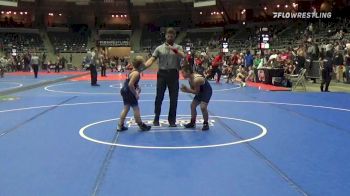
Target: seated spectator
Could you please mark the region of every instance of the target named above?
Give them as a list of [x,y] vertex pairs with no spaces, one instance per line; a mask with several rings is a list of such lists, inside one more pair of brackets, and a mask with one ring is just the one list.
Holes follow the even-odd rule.
[[262,60],[261,58],[261,54],[259,52],[254,59],[253,63],[253,67],[257,69],[259,66]]
[[296,70],[295,65],[293,65],[292,61],[287,61],[285,68],[285,74],[290,75],[296,74],[295,73],[295,68]]
[[258,78],[260,82],[265,82],[265,74],[263,70],[259,70],[258,73]]
[[246,73],[242,65],[241,65],[237,71],[237,73],[236,78],[232,81],[235,83],[239,83],[241,87],[242,85],[243,87],[246,86],[245,82],[247,74]]
[[282,66],[280,64],[277,60],[277,58],[272,58],[268,61],[267,66],[267,67],[274,68],[278,68]]
[[252,66],[249,66],[248,69],[248,71],[249,69],[248,74],[246,78],[246,82],[249,82],[247,81],[251,82],[255,82],[255,74]]
[[227,69],[223,71],[225,75],[226,73],[227,77],[226,83],[229,83],[231,80],[232,82],[232,80],[234,76],[234,67],[231,65],[230,65],[225,68]]

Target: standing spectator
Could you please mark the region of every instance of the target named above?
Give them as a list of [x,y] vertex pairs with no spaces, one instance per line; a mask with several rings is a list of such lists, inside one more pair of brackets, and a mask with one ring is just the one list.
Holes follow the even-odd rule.
[[[126,70],[129,64],[128,60],[129,59],[125,58],[124,63],[122,66],[122,72],[124,72],[125,68]],[[143,76],[143,73],[140,74]],[[131,70],[131,69],[130,68],[130,70]]]
[[64,66],[66,66],[67,60],[63,55],[60,60],[61,60],[60,66],[61,65],[62,65],[62,69],[63,69],[67,68]]
[[298,49],[297,53],[296,62],[296,72],[299,72],[299,70],[304,68],[305,66],[305,60],[306,62],[305,56],[305,52],[303,48],[299,48],[301,49]]
[[195,72],[203,76],[204,76],[205,67],[204,69],[203,64],[202,58],[197,56],[195,59]]
[[103,77],[107,77],[106,74],[106,70],[109,64],[109,58],[105,55],[104,54],[103,58],[101,70],[101,76]]
[[350,72],[349,74],[350,70],[350,48],[349,50],[348,48],[347,53],[345,57],[345,71],[346,83],[350,84]]
[[336,74],[336,78],[337,82],[343,82],[344,80],[343,76],[344,68],[344,58],[342,54],[339,50],[337,50],[334,57],[334,66],[335,70],[334,68]]
[[56,58],[55,68],[55,72],[59,73],[60,72],[60,68],[61,64],[60,65],[61,61],[61,58],[59,53]]
[[187,55],[186,57],[187,61],[188,62],[190,67],[193,69],[194,68],[195,60],[195,51],[193,50],[191,50]]
[[253,66],[256,70],[257,69],[262,60],[261,58],[261,54],[259,53],[257,53],[255,59],[254,57]]
[[250,52],[250,50],[248,50],[246,51],[245,62],[245,68],[248,69],[248,67],[253,66],[253,60],[254,60],[253,56]]
[[73,56],[71,52],[70,57],[70,62],[71,64],[73,60]]
[[0,78],[3,78],[4,77],[5,69],[6,59],[3,57],[1,57],[0,60]]
[[237,52],[238,51],[234,51],[232,56],[231,57],[231,64],[235,67],[239,65],[238,60],[239,60],[239,56]]
[[9,55],[7,63],[10,68],[11,72],[16,72],[17,71],[17,67],[14,61],[14,59],[11,55],[10,57]]
[[38,75],[39,63],[39,56],[35,53],[34,53],[31,58],[31,65],[34,72],[34,76],[36,79]]
[[110,67],[112,73],[114,69],[116,69],[117,62],[116,57],[111,57],[110,61],[109,65],[110,63]]
[[53,63],[49,60],[47,63],[47,73],[50,73],[51,69],[51,64]]
[[262,67],[263,63],[261,62],[263,62],[263,58],[261,58],[261,52],[259,52],[254,59],[253,64],[253,69],[254,67],[253,71],[255,76],[255,82],[259,81],[258,74],[259,76],[258,72],[258,69]]
[[42,63],[44,64],[46,61],[46,56],[47,58],[45,51],[42,56]]
[[206,78],[209,79],[207,78],[212,78],[216,75],[214,74],[217,74],[217,78],[216,83],[220,83],[221,73],[221,68],[223,65],[223,58],[224,54],[225,53],[221,52],[213,59],[212,64],[212,70],[211,75]]
[[30,61],[31,58],[29,53],[26,53],[23,58],[24,64],[24,71],[26,72],[30,71],[29,65],[31,60]]

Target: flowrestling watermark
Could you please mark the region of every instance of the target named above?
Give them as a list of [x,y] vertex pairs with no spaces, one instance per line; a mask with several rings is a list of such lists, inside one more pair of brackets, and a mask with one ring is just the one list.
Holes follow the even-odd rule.
[[273,18],[294,19],[292,18],[299,19],[311,19],[309,18],[316,19],[327,19],[331,18],[332,14],[331,12],[273,12]]

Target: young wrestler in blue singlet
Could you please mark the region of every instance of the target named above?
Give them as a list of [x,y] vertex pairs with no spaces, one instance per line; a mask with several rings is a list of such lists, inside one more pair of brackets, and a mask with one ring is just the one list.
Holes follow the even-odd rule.
[[182,85],[181,90],[182,92],[195,94],[195,96],[192,102],[191,107],[191,122],[185,125],[185,128],[194,128],[196,124],[196,119],[197,113],[196,108],[199,104],[201,109],[203,116],[204,121],[202,129],[204,131],[209,130],[208,118],[209,118],[208,114],[208,110],[207,108],[212,95],[212,89],[209,83],[202,75],[194,73],[191,67],[187,65],[184,65],[181,70],[184,78],[189,80],[190,86],[191,87],[188,87],[184,85]]
[[136,56],[132,64],[133,68],[129,74],[127,79],[126,79],[120,92],[123,99],[124,104],[124,108],[122,112],[121,111],[120,120],[118,126],[117,131],[124,131],[128,129],[128,128],[124,126],[125,119],[129,111],[130,107],[132,107],[134,112],[134,116],[135,120],[139,127],[142,131],[147,131],[151,129],[151,126],[149,126],[142,122],[140,114],[140,110],[138,105],[138,101],[140,94],[141,91],[138,84],[140,79],[140,71],[141,67],[143,64],[144,60],[142,56]]

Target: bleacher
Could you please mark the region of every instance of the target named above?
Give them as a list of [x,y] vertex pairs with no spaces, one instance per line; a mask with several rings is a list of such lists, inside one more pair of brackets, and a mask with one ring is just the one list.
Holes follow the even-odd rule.
[[111,34],[101,34],[99,37],[99,43],[98,45],[102,46],[106,45],[111,46],[123,47],[127,47],[130,46],[130,35],[126,34],[122,34],[115,33]]
[[141,47],[144,51],[153,50],[164,41],[165,37],[164,34],[159,31],[151,31],[144,29],[142,34],[141,41]]
[[182,45],[185,45],[187,43],[192,43],[194,48],[197,49],[205,48],[208,46],[211,48],[215,48],[220,44],[219,39],[220,41],[221,34],[216,32],[188,32],[182,43]]
[[3,50],[8,53],[12,53],[12,49],[16,49],[17,54],[18,53],[29,52],[42,52],[46,51],[42,40],[39,34],[35,33],[26,33],[0,32],[0,43]]
[[48,35],[56,53],[70,53],[74,52],[75,53],[79,53],[86,52],[87,48],[87,44],[88,38],[86,34],[84,33],[63,32],[48,32]]
[[124,34],[102,34],[101,36],[100,34],[100,38],[101,40],[114,41],[129,41],[130,39],[130,35]]

